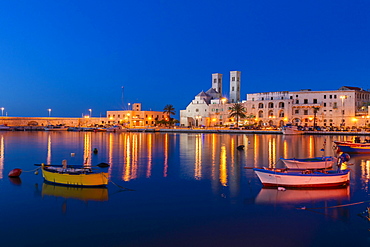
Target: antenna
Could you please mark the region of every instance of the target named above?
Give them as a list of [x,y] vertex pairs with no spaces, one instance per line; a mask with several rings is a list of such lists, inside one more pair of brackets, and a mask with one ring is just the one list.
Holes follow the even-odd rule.
[[124,88],[122,85],[122,105],[123,111],[125,107],[124,102]]

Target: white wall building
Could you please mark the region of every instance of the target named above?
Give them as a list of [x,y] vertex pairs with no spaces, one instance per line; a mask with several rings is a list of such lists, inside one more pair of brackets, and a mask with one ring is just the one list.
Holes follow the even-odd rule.
[[[317,126],[354,127],[370,127],[370,106],[370,92],[357,87],[352,87],[344,86],[337,90],[323,91],[314,91],[306,89],[295,92],[287,91],[246,94],[247,100],[242,102],[247,112],[247,117],[240,122],[245,125],[256,124],[262,126],[273,126],[280,127],[288,123],[303,126]],[[238,71],[230,71],[230,99],[221,98],[221,94],[216,90],[222,83],[222,74],[212,74],[212,88],[206,92],[202,92],[196,96],[194,100],[187,106],[186,110],[180,110],[180,124],[183,126],[211,126],[231,125],[235,124],[235,120],[229,118],[229,111],[234,103],[240,102],[240,77],[241,73]]]

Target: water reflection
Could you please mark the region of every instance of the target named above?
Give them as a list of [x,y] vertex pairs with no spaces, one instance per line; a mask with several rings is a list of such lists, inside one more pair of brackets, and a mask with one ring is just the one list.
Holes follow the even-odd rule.
[[[332,148],[333,140],[342,139],[337,136],[294,136],[272,135],[194,134],[144,133],[130,133],[74,132],[64,133],[40,132],[38,133],[9,133],[0,135],[0,179],[3,178],[3,173],[6,150],[5,144],[8,139],[23,137],[29,135],[37,142],[43,142],[39,145],[46,147],[46,163],[50,164],[54,162],[60,164],[61,160],[66,158],[66,154],[75,153],[81,164],[86,161],[89,166],[101,162],[107,162],[111,165],[109,169],[110,176],[120,174],[119,178],[126,182],[140,178],[150,179],[154,176],[168,177],[170,166],[179,166],[181,176],[198,180],[208,179],[212,181],[212,186],[217,190],[218,186],[228,187],[235,192],[240,185],[241,174],[248,177],[254,176],[241,168],[245,166],[252,167],[278,167],[280,157],[287,158],[303,158],[319,156],[330,156],[335,154]],[[370,176],[370,156],[353,156],[350,162],[356,164],[350,167],[353,171],[352,176],[359,177],[362,184],[362,188],[368,191]],[[92,151],[95,147],[99,150],[98,154],[92,156]],[[245,145],[245,150],[236,150],[238,145]],[[155,173],[157,169],[161,171]]]
[[108,199],[108,189],[99,187],[89,188],[82,187],[64,186],[52,184],[49,184],[44,182],[42,186],[42,195],[43,197],[47,196],[60,197],[66,199],[75,199],[87,202],[88,201],[107,201]]
[[332,189],[290,189],[283,191],[278,190],[275,188],[262,188],[256,198],[255,201],[256,204],[270,204],[274,205],[279,204],[292,204],[297,205],[297,203],[311,202],[312,203],[319,201],[340,200],[349,200],[350,196],[350,190],[349,186],[344,188]]
[[4,161],[4,155],[5,155],[4,151],[5,147],[4,142],[4,137],[2,134],[0,137],[0,179],[4,178],[3,177]]

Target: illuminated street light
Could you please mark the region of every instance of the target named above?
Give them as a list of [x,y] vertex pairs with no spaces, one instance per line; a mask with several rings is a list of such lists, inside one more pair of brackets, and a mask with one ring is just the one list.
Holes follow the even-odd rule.
[[92,109],[89,109],[90,115],[90,119],[92,115]]
[[2,116],[4,116],[4,115],[3,112],[4,114],[4,109],[6,108],[3,107],[1,108],[2,112]]
[[51,109],[47,109],[48,111],[48,115],[50,118],[51,114]]

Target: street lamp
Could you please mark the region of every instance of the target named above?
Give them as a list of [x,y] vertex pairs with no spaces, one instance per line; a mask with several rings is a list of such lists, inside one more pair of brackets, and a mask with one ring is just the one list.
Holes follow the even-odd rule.
[[2,112],[2,116],[4,116],[4,115],[3,112],[4,114],[4,109],[6,108],[3,107],[1,108]]
[[47,108],[49,117],[51,116],[51,109],[48,109]]
[[344,95],[341,95],[340,98],[342,102],[342,121],[341,126],[345,127],[343,126],[345,125],[344,122],[345,122],[344,117],[344,99],[345,99],[348,97]]
[[89,109],[90,115],[90,119],[92,115],[92,109]]

